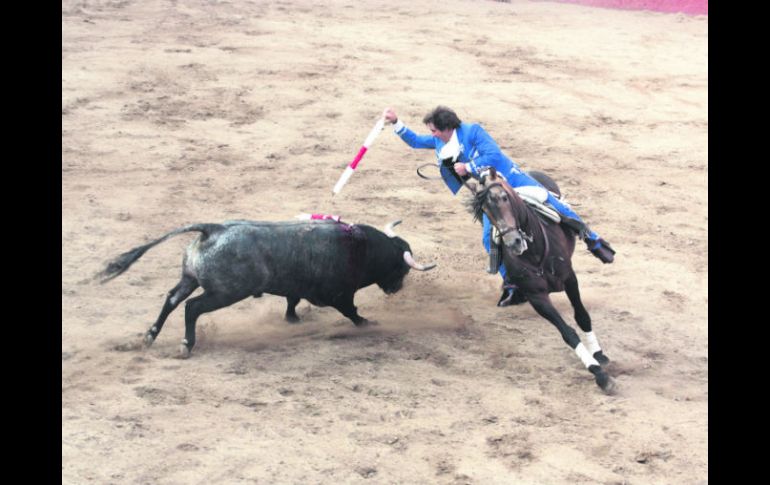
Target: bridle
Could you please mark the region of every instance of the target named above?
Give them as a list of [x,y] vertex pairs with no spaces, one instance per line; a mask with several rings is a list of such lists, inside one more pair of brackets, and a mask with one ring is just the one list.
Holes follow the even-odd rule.
[[[542,275],[544,271],[544,265],[549,253],[549,239],[545,229],[539,216],[533,215],[538,222],[544,239],[544,251],[539,263],[538,274]],[[516,225],[507,227],[503,231],[497,230],[501,238],[505,235],[515,231],[517,231],[524,241],[533,242],[533,236],[526,233],[518,224],[518,219],[516,219]],[[515,195],[510,187],[500,182],[493,182],[485,186],[484,190],[487,191],[492,188],[498,186],[508,195],[508,201],[513,211],[513,203]],[[492,224],[497,228],[499,227],[497,220],[485,209],[484,211]],[[526,243],[524,250],[526,250]]]
[[[532,237],[524,232],[518,225],[518,220],[516,220],[516,225],[507,227],[502,231],[499,230],[499,226],[495,220],[488,211],[484,211],[490,221],[493,221],[493,225],[498,229],[498,233],[501,237],[511,232],[516,231],[520,234],[522,238],[531,242],[532,241]],[[498,182],[493,182],[485,187],[485,190],[490,191],[494,187],[500,187],[508,195],[511,208],[513,208],[511,196],[510,192],[506,188],[502,183]]]

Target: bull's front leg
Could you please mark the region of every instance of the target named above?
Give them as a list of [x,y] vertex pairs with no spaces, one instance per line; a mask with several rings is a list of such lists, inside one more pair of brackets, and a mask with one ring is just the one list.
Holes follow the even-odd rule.
[[296,305],[300,302],[300,298],[290,297],[286,297],[287,301],[287,308],[285,314],[285,320],[290,323],[299,323],[299,318],[296,312]]
[[575,352],[589,371],[594,375],[597,384],[606,394],[613,394],[616,388],[614,380],[601,367],[599,362],[593,357],[580,340],[575,330],[566,323],[553,305],[547,293],[544,292],[533,295],[528,295],[528,299],[535,310],[543,317],[553,324],[560,333],[563,339]]
[[332,304],[332,306],[349,319],[357,326],[365,326],[371,323],[370,321],[362,317],[358,314],[357,309],[353,302],[354,298],[354,294],[343,294],[336,298]]

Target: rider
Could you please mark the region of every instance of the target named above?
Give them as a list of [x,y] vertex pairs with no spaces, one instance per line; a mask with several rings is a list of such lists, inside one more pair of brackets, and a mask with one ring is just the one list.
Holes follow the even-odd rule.
[[[468,175],[478,178],[483,171],[492,167],[514,187],[542,185],[523,171],[503,153],[497,144],[479,124],[462,123],[454,111],[444,106],[438,106],[424,117],[423,121],[430,131],[431,135],[418,135],[405,126],[392,108],[386,108],[384,115],[385,119],[394,125],[394,132],[408,145],[413,148],[435,149],[439,161],[442,178],[454,195],[459,191],[461,184],[441,163],[443,159],[452,158],[454,171],[462,177]],[[575,228],[586,243],[589,251],[604,263],[613,263],[615,252],[606,241],[588,227],[571,208],[548,192],[547,202],[558,211],[566,225]],[[506,282],[504,265],[500,265],[499,272],[503,279],[503,292],[498,302],[498,306],[507,306],[514,303],[514,294],[515,286]],[[490,222],[485,213],[483,219],[483,242],[486,252],[490,252]]]

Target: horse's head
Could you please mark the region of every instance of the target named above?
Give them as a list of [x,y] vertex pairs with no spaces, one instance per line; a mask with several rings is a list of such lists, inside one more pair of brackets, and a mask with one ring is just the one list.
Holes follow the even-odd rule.
[[495,169],[491,168],[488,174],[481,178],[479,187],[474,190],[474,197],[470,204],[476,220],[482,219],[482,213],[486,214],[490,221],[497,229],[506,247],[516,255],[521,255],[527,248],[527,241],[532,239],[522,231],[522,226],[527,220],[527,214],[524,203],[511,187],[506,180],[498,175]]

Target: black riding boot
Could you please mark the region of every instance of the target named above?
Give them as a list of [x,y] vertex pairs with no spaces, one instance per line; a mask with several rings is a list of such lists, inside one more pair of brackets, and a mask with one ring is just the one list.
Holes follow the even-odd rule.
[[581,221],[564,216],[562,216],[562,223],[576,232],[581,239],[586,243],[590,252],[604,263],[613,263],[615,251],[609,244],[609,243],[601,238],[594,240],[589,239],[588,236],[591,232],[587,225]]
[[604,263],[612,263],[614,259],[615,250],[611,248],[608,242],[600,238],[594,241],[586,240],[586,243],[590,252]]

